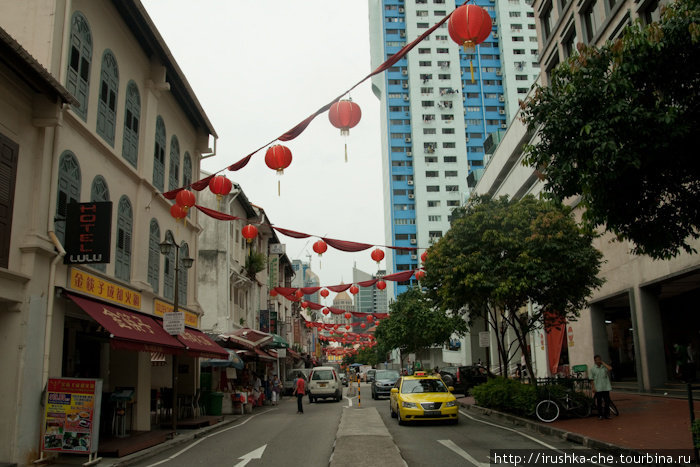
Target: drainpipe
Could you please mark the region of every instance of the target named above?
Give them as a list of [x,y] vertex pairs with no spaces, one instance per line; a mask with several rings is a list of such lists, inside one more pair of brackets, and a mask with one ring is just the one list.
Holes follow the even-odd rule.
[[[231,269],[230,244],[234,237],[228,239],[228,228],[225,235],[226,241],[226,273],[227,285],[226,289],[227,303],[227,319],[229,323],[225,332],[228,332],[233,329],[230,325],[233,318],[232,314],[231,295],[231,280],[232,274]],[[240,186],[236,185],[237,190],[233,197],[228,202],[228,208],[227,213],[231,215],[231,206],[241,192]],[[216,145],[216,138],[215,143]]]
[[52,334],[53,309],[54,303],[54,286],[56,267],[59,261],[66,255],[66,251],[53,231],[49,231],[48,234],[52,242],[58,251],[57,255],[52,261],[50,266],[47,293],[47,308],[46,323],[44,345],[44,355],[42,381],[42,387],[46,386],[48,379],[49,370],[50,350]]

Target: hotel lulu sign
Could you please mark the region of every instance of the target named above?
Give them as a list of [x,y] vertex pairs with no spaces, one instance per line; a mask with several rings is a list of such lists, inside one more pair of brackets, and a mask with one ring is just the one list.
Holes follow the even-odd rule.
[[109,263],[110,259],[111,226],[112,220],[112,202],[91,202],[87,203],[68,203],[67,208],[65,238],[65,246],[66,254],[64,258],[64,264],[86,264]]

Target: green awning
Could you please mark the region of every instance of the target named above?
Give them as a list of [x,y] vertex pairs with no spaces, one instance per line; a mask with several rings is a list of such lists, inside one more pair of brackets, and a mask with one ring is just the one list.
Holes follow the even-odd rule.
[[266,347],[277,348],[288,348],[290,347],[288,342],[282,336],[272,333],[273,339],[270,341],[265,345]]
[[242,370],[244,367],[244,363],[234,350],[230,349],[226,349],[229,354],[229,359],[201,359],[199,364],[203,367],[231,367]]

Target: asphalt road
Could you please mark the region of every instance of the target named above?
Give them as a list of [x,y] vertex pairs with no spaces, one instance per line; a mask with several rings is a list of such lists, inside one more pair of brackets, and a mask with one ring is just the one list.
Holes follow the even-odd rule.
[[375,401],[371,399],[369,385],[362,385],[360,408],[356,397],[346,398],[341,402],[322,401],[311,405],[304,397],[304,414],[296,415],[296,400],[288,397],[277,406],[263,408],[227,427],[180,447],[133,465],[141,467],[172,466],[241,467],[246,466],[301,466],[306,467],[327,466],[331,457],[336,436],[343,411],[375,407],[408,466],[473,466],[482,467],[490,464],[490,449],[574,449],[582,446],[559,439],[491,421],[487,417],[477,416],[462,409],[458,426],[436,423],[422,423],[417,425],[399,426],[397,420],[390,417],[388,399]]

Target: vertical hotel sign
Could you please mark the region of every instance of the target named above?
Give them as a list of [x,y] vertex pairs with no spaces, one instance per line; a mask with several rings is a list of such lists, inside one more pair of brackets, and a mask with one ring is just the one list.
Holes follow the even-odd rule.
[[102,386],[102,379],[62,378],[49,378],[45,403],[42,444],[42,451],[47,452],[76,453],[89,454],[96,453],[98,448]]
[[92,202],[88,203],[71,203],[67,204],[65,243],[66,254],[64,258],[64,264],[93,264],[110,262],[111,225],[112,219],[112,202]]

